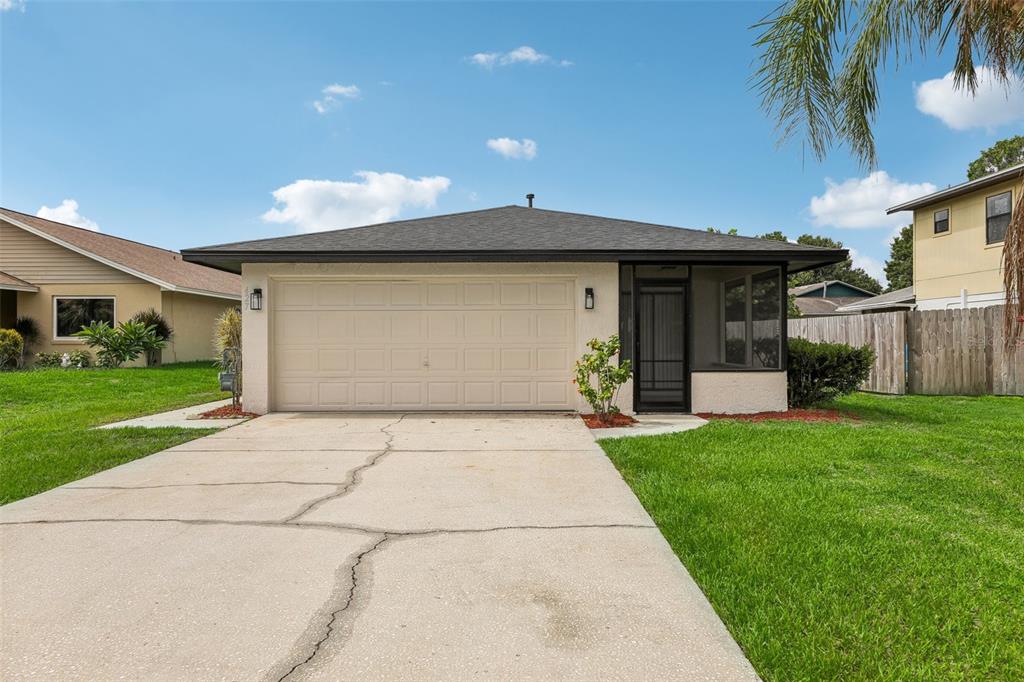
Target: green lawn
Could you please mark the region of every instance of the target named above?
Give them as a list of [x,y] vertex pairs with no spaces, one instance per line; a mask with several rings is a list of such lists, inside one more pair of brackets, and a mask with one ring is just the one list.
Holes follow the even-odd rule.
[[826,424],[715,422],[694,431],[668,436],[608,440],[601,443],[761,674],[768,680],[886,679],[891,680],[1024,679],[1024,399],[1002,397],[888,397],[858,394],[839,401],[838,408],[863,420],[857,423]]
[[183,429],[179,428],[92,430],[93,426],[229,397],[218,390],[217,369],[207,361],[150,368],[69,370],[58,369],[0,373],[0,504],[26,497],[212,432],[208,429]]

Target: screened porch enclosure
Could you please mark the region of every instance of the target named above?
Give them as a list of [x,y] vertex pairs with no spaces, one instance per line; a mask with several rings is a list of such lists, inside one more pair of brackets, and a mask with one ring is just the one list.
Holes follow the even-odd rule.
[[692,372],[784,371],[785,288],[785,268],[777,264],[735,265],[625,264],[620,267],[620,337],[622,341],[621,360],[630,359],[634,370],[634,409],[638,411],[688,411],[690,407],[690,386]]

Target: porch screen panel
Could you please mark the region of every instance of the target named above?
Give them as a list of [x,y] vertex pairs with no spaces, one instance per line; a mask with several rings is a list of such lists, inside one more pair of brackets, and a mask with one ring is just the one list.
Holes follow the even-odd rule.
[[784,314],[780,267],[758,266],[693,266],[690,280],[693,293],[692,323],[693,333],[691,364],[694,370],[747,371],[754,369],[782,369],[781,335]]
[[648,404],[681,402],[685,386],[685,312],[683,290],[678,286],[645,285],[641,290],[637,299],[640,335],[640,347],[636,370],[642,401]]
[[633,265],[621,265],[619,279],[620,294],[619,307],[619,333],[621,348],[619,359],[620,364],[625,361],[633,359],[634,351],[634,318],[633,295]]
[[781,336],[781,290],[778,271],[771,271],[751,276],[752,363],[755,368],[780,368]]

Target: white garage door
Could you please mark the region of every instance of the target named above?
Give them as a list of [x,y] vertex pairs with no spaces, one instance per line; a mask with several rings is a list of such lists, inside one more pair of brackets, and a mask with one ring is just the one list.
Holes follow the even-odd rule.
[[567,409],[575,404],[571,381],[575,338],[573,279],[439,278],[395,281],[312,280],[276,282],[273,289],[273,400],[277,410],[406,410]]

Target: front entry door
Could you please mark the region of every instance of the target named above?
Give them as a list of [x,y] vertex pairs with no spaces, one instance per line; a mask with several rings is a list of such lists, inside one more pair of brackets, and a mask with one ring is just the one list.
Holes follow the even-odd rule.
[[688,409],[686,327],[686,283],[672,280],[642,281],[637,282],[635,371],[636,409],[642,411],[684,411]]

